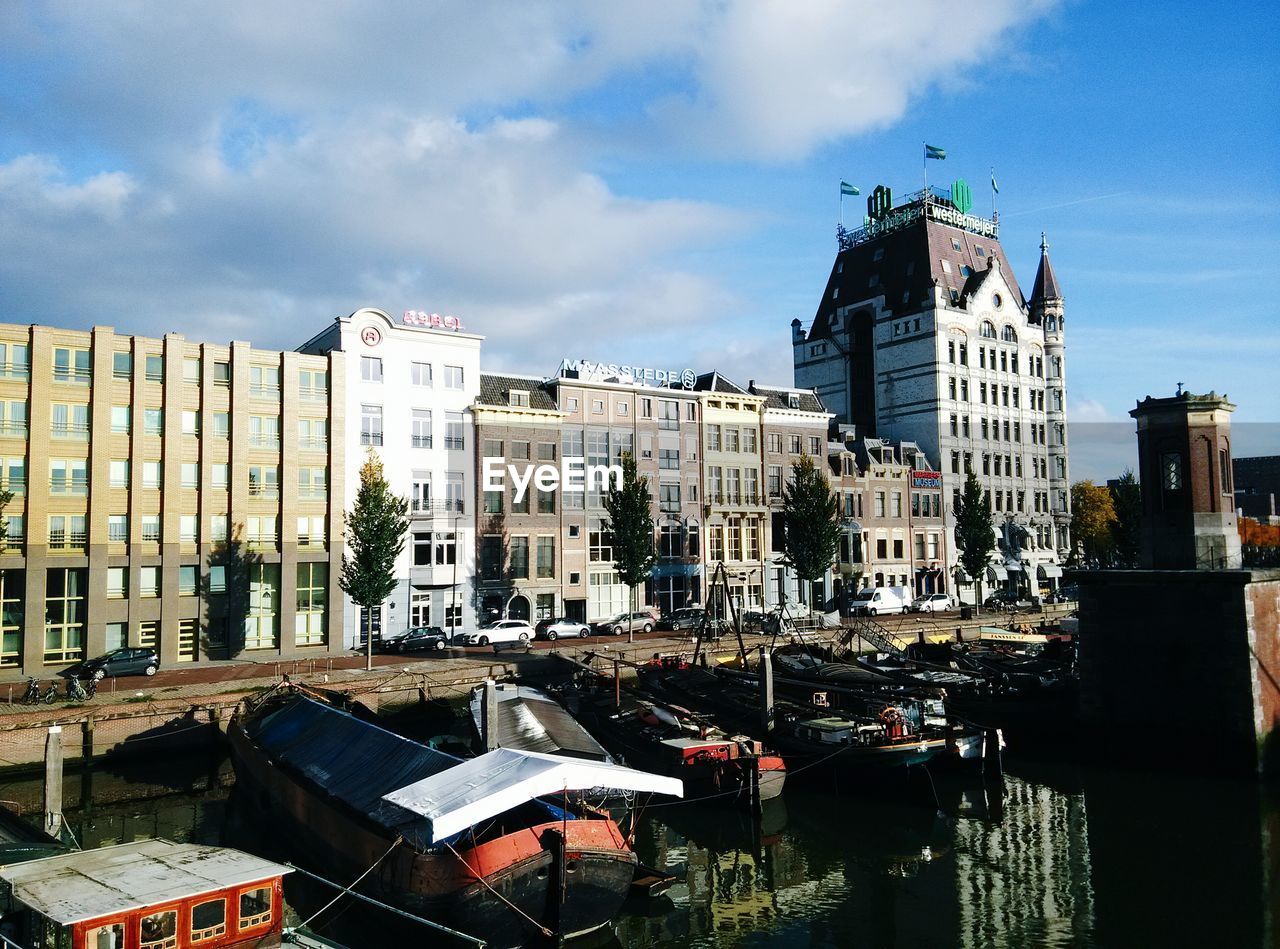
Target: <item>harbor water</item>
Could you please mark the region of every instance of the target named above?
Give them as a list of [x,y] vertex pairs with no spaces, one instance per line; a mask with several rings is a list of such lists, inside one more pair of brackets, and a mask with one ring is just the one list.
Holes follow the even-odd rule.
[[[1280,802],[1251,783],[1013,761],[995,786],[959,785],[940,777],[928,782],[927,798],[863,797],[791,788],[757,820],[711,804],[649,802],[636,825],[635,847],[642,861],[678,878],[663,895],[630,904],[612,932],[590,944],[621,947],[922,946],[1027,947],[1170,945],[1273,947],[1280,908]],[[290,842],[274,838],[234,792],[234,776],[225,757],[169,756],[162,764],[123,764],[67,774],[64,812],[75,838],[84,848],[154,837],[231,845],[288,860]],[[312,928],[354,949],[400,944],[401,926],[347,900],[318,916]],[[40,779],[5,778],[0,796],[9,808],[39,814]],[[293,874],[285,891],[298,916],[309,916],[332,896]]]

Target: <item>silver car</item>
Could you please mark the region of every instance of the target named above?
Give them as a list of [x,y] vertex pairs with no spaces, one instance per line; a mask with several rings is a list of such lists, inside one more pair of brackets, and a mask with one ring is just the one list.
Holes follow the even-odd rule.
[[937,593],[920,597],[913,601],[910,607],[911,612],[923,612],[932,613],[948,611],[953,608],[951,596],[945,593]]

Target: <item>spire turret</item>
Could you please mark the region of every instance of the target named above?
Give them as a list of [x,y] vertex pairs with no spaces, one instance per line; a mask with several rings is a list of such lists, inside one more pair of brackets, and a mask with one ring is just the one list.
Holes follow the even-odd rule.
[[1046,235],[1042,231],[1041,252],[1041,258],[1029,304],[1033,308],[1048,301],[1061,301],[1063,298],[1048,255],[1048,245]]

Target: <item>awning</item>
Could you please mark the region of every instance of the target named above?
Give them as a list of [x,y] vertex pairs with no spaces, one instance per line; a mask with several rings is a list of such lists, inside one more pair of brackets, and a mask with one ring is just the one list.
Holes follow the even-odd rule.
[[[1032,563],[1027,563],[1022,566],[1021,570],[1029,576],[1035,576],[1035,567]],[[1012,573],[1014,568],[1011,568]]]
[[562,758],[558,756],[501,748],[382,796],[383,800],[426,818],[430,821],[433,840],[441,840],[539,797],[552,796],[568,791],[581,791],[599,788],[649,792],[683,797],[682,781],[605,763]]
[[1041,563],[1038,568],[1038,573],[1041,578],[1060,578],[1063,574],[1061,567],[1053,563]]

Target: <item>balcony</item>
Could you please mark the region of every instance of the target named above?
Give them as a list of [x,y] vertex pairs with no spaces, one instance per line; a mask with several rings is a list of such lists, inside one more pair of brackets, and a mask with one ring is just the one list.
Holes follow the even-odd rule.
[[29,365],[25,363],[4,362],[0,364],[0,378],[23,380],[29,380]]
[[280,438],[278,434],[260,433],[252,433],[249,438],[249,443],[250,447],[272,450],[279,450],[280,446]]
[[304,450],[310,450],[327,451],[328,447],[328,438],[309,436],[299,438],[299,449]]
[[50,494],[73,496],[80,496],[87,495],[89,484],[87,476],[67,478],[50,478]]
[[411,516],[418,518],[441,517],[456,517],[462,515],[465,511],[465,503],[459,499],[447,499],[445,500],[420,500],[411,502],[410,510]]
[[91,370],[55,366],[53,372],[53,378],[55,382],[77,385],[90,385],[92,378]]
[[705,504],[715,506],[747,507],[764,505],[764,501],[758,494],[745,492],[719,493],[705,495]]
[[299,390],[299,397],[301,401],[323,403],[328,401],[329,391],[327,388],[323,388],[311,386],[302,386]]
[[275,500],[279,498],[279,490],[278,485],[270,484],[260,484],[250,483],[248,490],[248,497],[267,500]]
[[85,423],[54,423],[51,427],[51,433],[54,438],[84,441],[88,440],[89,434],[89,425]]
[[17,495],[25,494],[26,482],[25,477],[16,477],[12,476],[6,479],[0,477],[0,491],[7,491]]
[[266,383],[255,383],[250,385],[250,393],[253,397],[263,399],[278,400],[280,395],[280,388],[278,384]]
[[1,421],[0,424],[0,436],[27,438],[28,429],[26,422]]
[[[432,448],[432,437],[429,435],[411,435],[411,447],[418,448],[428,449]],[[450,441],[446,438],[446,442]]]

